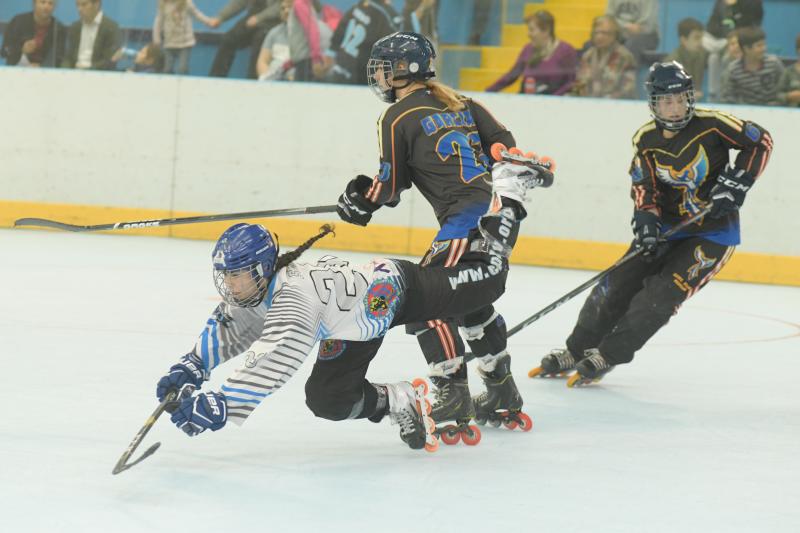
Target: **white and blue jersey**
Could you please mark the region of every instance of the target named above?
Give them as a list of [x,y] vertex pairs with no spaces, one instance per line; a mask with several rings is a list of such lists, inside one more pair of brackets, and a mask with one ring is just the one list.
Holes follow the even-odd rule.
[[270,284],[267,296],[259,306],[252,308],[241,308],[222,303],[208,321],[193,350],[208,371],[237,355],[244,354],[243,365],[226,380],[221,390],[226,396],[229,420],[240,426],[262,400],[273,393],[293,376],[318,341],[329,338],[359,341],[374,339],[386,334],[398,309],[404,285],[397,265],[389,259],[376,259],[367,264],[351,266],[347,262],[327,255],[315,264],[293,263],[276,273]]

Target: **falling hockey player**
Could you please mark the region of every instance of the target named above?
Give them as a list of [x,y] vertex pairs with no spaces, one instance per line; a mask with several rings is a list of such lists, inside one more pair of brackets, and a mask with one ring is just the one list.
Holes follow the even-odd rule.
[[[550,376],[575,371],[568,381],[568,386],[584,385],[600,379],[617,365],[628,363],[652,336],[664,326],[686,300],[708,283],[726,264],[740,240],[739,210],[748,192],[767,165],[773,145],[771,137],[761,126],[722,112],[695,108],[693,81],[678,62],[655,63],[650,69],[646,84],[653,119],[638,130],[633,138],[634,156],[630,171],[632,182],[631,195],[635,203],[632,224],[634,240],[630,250],[641,248],[643,253],[613,271],[592,290],[579,314],[577,322],[563,349],[554,349],[529,376]],[[710,207],[710,213],[663,243],[658,241],[660,233],[688,217]],[[730,150],[739,150],[734,163],[730,164]]]
[[[171,420],[190,436],[224,427],[228,421],[241,426],[258,405],[289,380],[319,340],[324,346],[306,385],[306,404],[318,416],[332,420],[367,418],[376,423],[386,416],[400,427],[400,437],[413,449],[435,450],[438,445],[424,396],[427,386],[424,381],[374,384],[364,378],[375,352],[348,352],[344,344],[382,338],[392,326],[453,316],[487,307],[504,292],[508,263],[507,258],[516,241],[520,221],[527,215],[521,204],[528,189],[552,183],[552,172],[531,160],[525,165],[499,161],[492,169],[492,204],[470,235],[470,244],[458,264],[448,267],[423,267],[404,260],[376,259],[364,265],[351,266],[330,256],[310,265],[296,262],[302,253],[333,229],[329,225],[294,251],[280,255],[275,237],[261,225],[237,224],[222,233],[212,254],[215,284],[223,299],[192,350],[173,365],[157,384],[157,396],[161,402],[171,391],[181,390],[180,400],[173,408]],[[196,392],[218,365],[241,354],[242,366],[228,377],[219,391]]]

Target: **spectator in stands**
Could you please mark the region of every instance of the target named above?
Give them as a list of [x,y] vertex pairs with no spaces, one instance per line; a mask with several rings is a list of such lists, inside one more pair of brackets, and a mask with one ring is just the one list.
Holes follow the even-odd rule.
[[573,93],[579,96],[614,98],[635,98],[636,63],[632,54],[619,42],[620,28],[614,17],[603,15],[595,19],[592,26],[591,46],[581,57],[578,69]]
[[763,9],[762,0],[716,0],[704,34],[703,43],[704,48],[709,52],[708,63],[708,87],[710,99],[718,99],[722,85],[722,76],[725,71],[721,63],[722,57],[728,45],[727,39],[730,33],[738,29],[750,27],[760,27],[763,19]]
[[742,51],[742,58],[733,62],[726,73],[726,81],[722,91],[722,101],[730,103],[735,103],[761,105],[779,105],[778,96],[779,83],[784,69],[780,60],[774,55],[766,54],[766,34],[759,28],[745,28],[737,31],[739,44]]
[[490,17],[493,0],[475,0],[474,3],[472,24],[468,44],[473,45],[480,45],[481,36],[485,31]]
[[798,59],[793,65],[785,69],[779,83],[778,99],[782,105],[786,105],[796,107],[800,107],[800,33],[796,39],[796,52]]
[[56,67],[60,65],[63,57],[67,32],[65,27],[52,15],[56,5],[56,0],[33,0],[33,11],[17,15],[11,19],[5,32],[2,46],[0,53],[6,60],[6,65],[31,66],[35,67],[44,66]]
[[201,12],[194,4],[192,0],[159,0],[158,7],[153,27],[153,43],[159,46],[163,52],[164,62],[163,73],[187,74],[189,70],[189,62],[191,50],[196,43],[194,34],[192,16],[207,25],[211,25],[212,19]]
[[428,38],[434,46],[434,50],[439,50],[438,41],[438,9],[437,0],[406,0],[404,6],[402,13],[403,19],[403,30],[421,34]]
[[212,64],[209,75],[215,77],[227,77],[234,60],[237,50],[247,47],[251,47],[251,53],[248,70],[248,77],[256,79],[256,63],[264,38],[269,30],[280,23],[281,0],[230,0],[209,23],[212,28],[216,28],[226,21],[246,10],[246,16],[237,21],[235,25],[224,34]]
[[321,19],[311,0],[281,0],[281,24],[272,28],[265,38],[257,63],[258,79],[285,79],[295,81],[309,81],[315,78],[314,65],[322,65],[322,53],[330,44],[331,30]]
[[556,38],[554,29],[555,23],[553,15],[545,10],[540,10],[526,18],[530,42],[524,46],[511,70],[485,90],[492,92],[496,92],[510,85],[522,77],[519,93],[562,95],[570,91],[574,83],[578,60],[576,50],[570,45]]
[[679,46],[665,58],[664,62],[676,61],[682,65],[687,73],[692,77],[695,90],[695,98],[699,100],[702,96],[702,90],[707,58],[707,53],[704,49],[702,43],[704,32],[704,26],[699,20],[692,18],[685,18],[678,23]]
[[625,46],[633,55],[637,65],[642,65],[645,52],[655,51],[659,44],[659,26],[658,17],[659,11],[658,0],[608,0],[606,15],[614,17],[620,27],[622,41]]
[[66,53],[62,63],[62,67],[69,68],[104,70],[114,70],[121,55],[122,43],[122,33],[118,24],[103,14],[101,0],[76,0],[76,5],[80,18],[68,30]]
[[[731,64],[742,57],[742,52],[738,40],[738,34],[736,29],[728,34],[726,47],[719,62],[721,67],[720,87],[725,86],[727,73]],[[719,98],[719,93],[717,93],[717,101]]]
[[129,72],[144,73],[162,73],[165,69],[165,56],[161,47],[153,41],[138,51],[135,55],[133,65],[128,70]]

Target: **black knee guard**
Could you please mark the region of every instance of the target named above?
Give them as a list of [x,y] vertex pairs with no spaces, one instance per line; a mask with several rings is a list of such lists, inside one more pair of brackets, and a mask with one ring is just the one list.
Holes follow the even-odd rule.
[[430,322],[409,324],[405,327],[407,332],[416,336],[430,369],[430,375],[466,377],[466,367],[463,363],[463,356],[465,349],[463,341],[459,335],[456,327],[453,323],[440,321],[431,321],[436,324],[431,328]]
[[508,355],[506,350],[507,344],[507,329],[505,321],[502,316],[495,312],[493,308],[489,307],[463,319],[463,324],[461,331],[470,347],[472,352],[477,358],[481,369],[486,372],[492,372],[498,360]]
[[[334,386],[327,386],[319,380],[315,380],[312,376],[306,383],[305,387],[306,397],[306,406],[318,417],[330,420],[337,421],[363,417],[366,405],[370,399],[366,397],[363,384],[358,384],[349,390],[342,390],[337,383],[333,383]],[[373,410],[375,402],[372,398]]]

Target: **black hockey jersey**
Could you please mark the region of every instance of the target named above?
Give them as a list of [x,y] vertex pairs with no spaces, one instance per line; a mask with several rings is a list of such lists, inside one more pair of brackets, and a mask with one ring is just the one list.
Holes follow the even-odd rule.
[[[483,105],[468,99],[465,110],[454,112],[449,110],[425,88],[410,94],[387,109],[380,118],[378,124],[380,159],[380,169],[366,197],[371,201],[381,205],[397,205],[401,192],[415,185],[432,206],[439,222],[443,227],[448,220],[452,225],[459,215],[466,215],[472,218],[470,228],[485,211],[491,197],[489,153],[493,143],[500,142],[510,148],[516,146],[512,134],[490,114]],[[438,239],[457,238],[464,235],[440,235]]]
[[[654,121],[645,124],[633,137],[634,158],[630,170],[632,181],[631,195],[637,209],[658,209],[667,228],[700,211],[710,203],[709,196],[717,177],[729,162],[730,150],[739,150],[734,166],[747,172],[755,179],[764,171],[772,150],[773,142],[768,132],[758,125],[715,110],[697,109],[691,121],[671,139],[666,139]],[[706,217],[689,228],[686,233],[705,237],[721,244],[734,245],[739,243],[739,218],[737,212],[715,221]]]
[[332,69],[333,82],[339,83],[367,85],[367,65],[372,47],[376,41],[398,30],[402,20],[394,9],[389,3],[382,0],[370,0],[359,2],[345,13],[339,23],[333,35],[330,48],[334,56],[335,63]]

